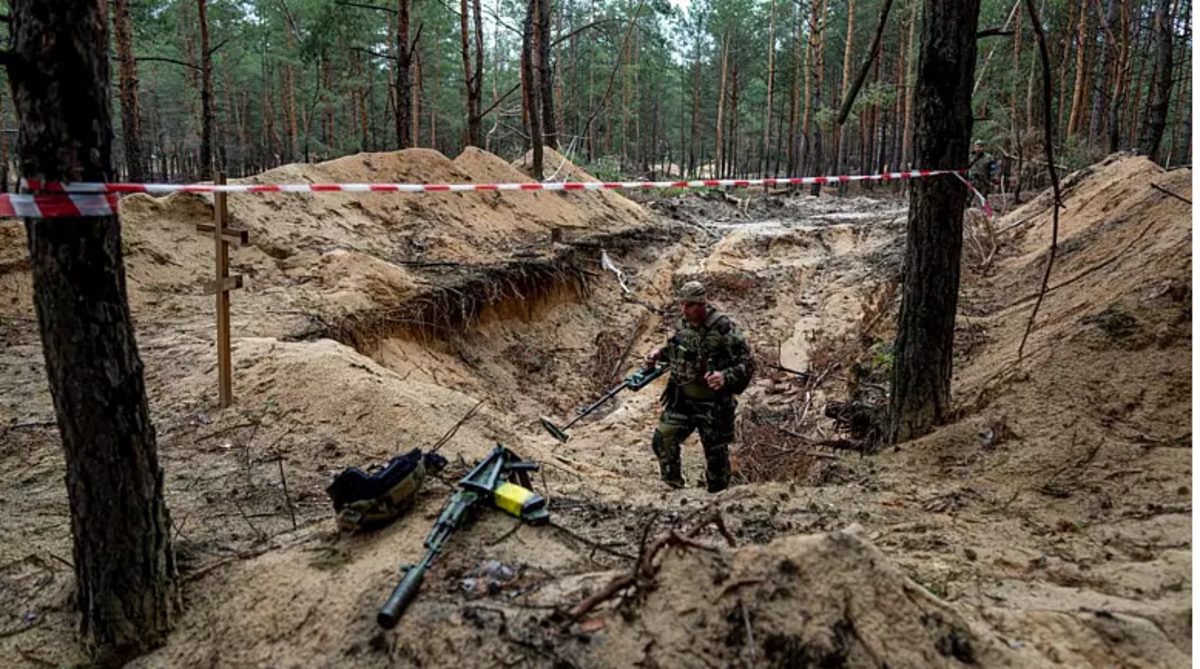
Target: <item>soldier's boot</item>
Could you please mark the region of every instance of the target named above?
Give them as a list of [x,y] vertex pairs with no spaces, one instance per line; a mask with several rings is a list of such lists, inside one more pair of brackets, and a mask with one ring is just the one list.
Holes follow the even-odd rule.
[[706,483],[708,492],[716,493],[728,488],[731,473],[731,467],[729,453],[729,444],[733,441],[734,433],[735,405],[731,402],[720,403],[707,412],[699,422],[699,432],[706,459]]
[[685,484],[682,476],[680,447],[681,443],[692,432],[684,425],[680,425],[677,416],[672,416],[670,412],[665,412],[653,436],[652,445],[660,466],[660,472],[662,480],[674,488],[683,488]]
[[708,493],[717,493],[727,488],[729,484],[730,472],[729,445],[725,444],[711,446],[706,444],[704,448],[706,460],[706,485]]

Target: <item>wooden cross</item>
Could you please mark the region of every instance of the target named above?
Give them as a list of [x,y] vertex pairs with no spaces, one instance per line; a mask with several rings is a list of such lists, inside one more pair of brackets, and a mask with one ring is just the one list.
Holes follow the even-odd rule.
[[[243,276],[229,276],[229,244],[243,246],[249,244],[248,231],[227,228],[228,218],[227,193],[219,192],[214,194],[215,205],[214,209],[215,225],[197,224],[197,231],[214,234],[216,257],[216,280],[205,283],[205,294],[216,294],[219,403],[220,408],[229,407],[232,403],[230,320],[230,291],[243,287]],[[215,183],[223,185],[227,182],[224,172],[217,172]]]

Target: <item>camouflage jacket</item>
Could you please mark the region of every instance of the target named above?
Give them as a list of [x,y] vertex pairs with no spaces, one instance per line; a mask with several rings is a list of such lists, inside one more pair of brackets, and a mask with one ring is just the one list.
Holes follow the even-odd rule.
[[[748,344],[743,334],[728,316],[709,306],[706,320],[699,325],[694,325],[681,318],[676,332],[666,346],[666,357],[671,369],[671,383],[681,389],[686,396],[702,399],[742,392],[754,373],[754,364]],[[722,372],[725,377],[725,387],[720,391],[713,391],[704,379],[706,372]]]
[[972,154],[968,170],[968,178],[974,184],[986,183],[990,184],[993,173],[997,167],[995,159],[991,154],[984,152],[979,154]]

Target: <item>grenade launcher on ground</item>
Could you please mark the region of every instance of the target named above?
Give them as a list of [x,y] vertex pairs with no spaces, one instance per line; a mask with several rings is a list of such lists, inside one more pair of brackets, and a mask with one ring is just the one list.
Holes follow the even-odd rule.
[[458,531],[476,507],[489,505],[494,506],[530,524],[544,523],[550,520],[545,498],[531,490],[529,472],[538,470],[538,462],[524,461],[506,447],[498,444],[485,459],[460,480],[450,500],[440,513],[431,532],[424,543],[426,554],[416,566],[405,566],[405,574],[376,618],[383,628],[393,628],[407,607],[415,597],[426,572],[451,536]]
[[564,443],[568,440],[569,436],[566,432],[571,426],[603,405],[623,390],[627,388],[635,392],[643,388],[668,371],[669,367],[665,365],[644,368],[626,377],[622,383],[610,390],[597,401],[586,407],[578,410],[576,417],[560,428],[553,423],[549,418],[541,418],[541,425],[557,440]]

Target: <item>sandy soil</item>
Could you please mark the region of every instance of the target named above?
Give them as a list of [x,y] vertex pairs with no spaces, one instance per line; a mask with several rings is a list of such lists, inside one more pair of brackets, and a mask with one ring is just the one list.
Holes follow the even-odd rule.
[[[251,230],[252,245],[233,256],[247,287],[232,298],[236,407],[217,411],[212,306],[200,289],[211,270],[211,241],[193,230],[211,217],[211,201],[196,196],[128,197],[121,204],[130,295],[164,471],[185,600],[169,645],[131,664],[138,667],[613,666],[1084,666],[1173,667],[1191,664],[1191,209],[1150,184],[1191,198],[1190,170],[1164,172],[1140,157],[1115,157],[1068,178],[1051,286],[1019,361],[1017,354],[1047,259],[1050,201],[1043,196],[997,221],[993,258],[965,266],[954,389],[958,420],[922,439],[864,456],[822,411],[828,401],[882,397],[902,257],[905,204],[886,190],[859,197],[757,196],[744,206],[717,194],[698,194],[639,206],[612,192],[589,194],[271,195],[230,198],[235,225]],[[74,633],[70,536],[62,457],[38,339],[22,227],[0,226],[0,656],[8,667],[62,666],[83,660]],[[613,383],[667,333],[670,289],[693,277],[708,281],[716,302],[747,330],[759,360],[811,373],[806,377],[763,367],[739,408],[738,485],[718,495],[661,485],[649,447],[659,388],[624,394],[557,444],[536,425],[543,414],[562,421]],[[444,448],[456,471],[500,442],[544,464],[535,486],[549,497],[555,525],[529,528],[491,509],[453,539],[397,631],[382,632],[373,619],[404,563],[413,563],[450,486],[431,480],[412,513],[378,532],[339,536],[323,488],[335,472],[433,443],[481,399],[485,405]],[[278,168],[254,182],[517,181],[529,178],[494,156],[474,150],[452,161],[432,151],[418,150]],[[638,564],[636,586],[574,620],[568,610]],[[685,477],[694,487],[704,470],[698,443],[685,448]],[[693,534],[640,561],[647,542],[672,532]],[[737,547],[703,519],[717,510]],[[627,294],[602,257],[625,273]],[[566,163],[561,178],[590,178]]]

